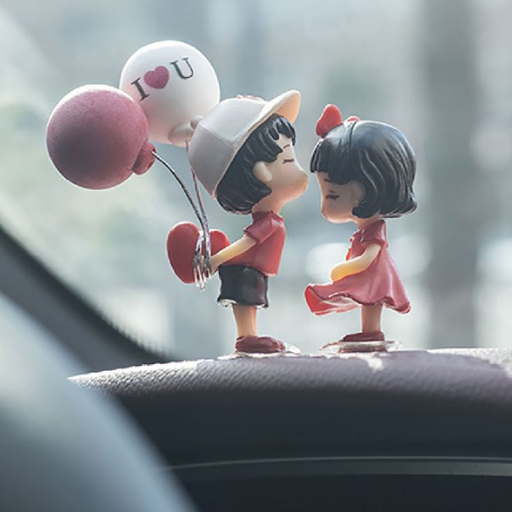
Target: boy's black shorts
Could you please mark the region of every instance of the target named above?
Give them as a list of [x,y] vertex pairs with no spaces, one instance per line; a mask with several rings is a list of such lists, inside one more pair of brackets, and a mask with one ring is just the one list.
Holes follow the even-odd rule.
[[219,267],[219,275],[221,282],[221,287],[220,294],[217,300],[221,305],[226,306],[235,304],[240,305],[260,307],[266,308],[269,304],[267,295],[268,287],[268,277],[259,271],[253,268],[240,265],[223,265]]

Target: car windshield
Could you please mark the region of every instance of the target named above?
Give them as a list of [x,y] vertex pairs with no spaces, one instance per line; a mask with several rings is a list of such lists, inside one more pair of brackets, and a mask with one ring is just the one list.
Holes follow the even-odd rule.
[[[66,181],[50,162],[44,142],[47,119],[57,102],[70,90],[85,84],[103,83],[117,87],[124,62],[140,47],[159,40],[182,40],[201,50],[213,64],[219,78],[222,99],[245,93],[269,99],[293,88],[302,93],[302,108],[296,124],[296,156],[306,171],[316,142],[315,125],[327,103],[337,104],[344,118],[352,115],[393,124],[406,134],[415,150],[418,164],[415,190],[419,207],[413,215],[387,221],[390,252],[400,272],[413,307],[408,316],[386,310],[383,320],[387,338],[400,341],[406,349],[469,346],[501,346],[512,328],[512,200],[512,116],[511,3],[504,0],[464,2],[432,2],[427,0],[357,1],[268,0],[237,2],[232,0],[69,2],[61,0],[35,1],[4,0],[0,9],[3,67],[0,88],[0,223],[50,269],[138,341],[164,355],[180,358],[212,357],[231,352],[236,334],[231,311],[216,304],[220,283],[215,275],[204,292],[180,282],[169,265],[166,250],[167,233],[176,222],[196,220],[179,186],[159,163],[143,176],[134,176],[120,186],[99,192],[82,189]],[[328,282],[331,268],[344,259],[355,225],[328,223],[320,212],[320,194],[315,175],[309,173],[308,193],[282,209],[288,236],[278,277],[270,278],[270,308],[259,314],[260,331],[298,345],[304,352],[316,352],[320,346],[359,329],[359,312],[318,317],[310,313],[303,296],[308,283]],[[227,214],[204,190],[202,195],[212,228],[221,228],[232,241],[239,239],[251,218]],[[157,149],[192,188],[190,170],[185,149],[157,143]]]

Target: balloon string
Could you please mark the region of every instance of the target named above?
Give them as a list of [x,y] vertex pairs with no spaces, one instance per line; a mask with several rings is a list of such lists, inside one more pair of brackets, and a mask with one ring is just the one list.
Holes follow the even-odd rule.
[[[195,171],[192,166],[190,166],[191,174],[192,174],[195,191],[199,207],[201,214],[203,217],[206,226],[208,229],[208,221],[206,213],[204,206],[199,189],[198,184],[197,176]],[[189,145],[187,140],[186,146],[187,152],[188,154]]]
[[205,229],[205,223],[200,211],[197,207],[187,187],[168,162],[167,162],[154,151],[152,153],[154,157],[168,169],[176,180],[182,189],[188,200],[202,228]]
[[[206,278],[211,277],[211,269],[210,265],[211,251],[211,239],[208,220],[206,212],[199,189],[197,176],[194,168],[190,165],[190,170],[192,175],[197,201],[204,223],[204,248],[206,272]],[[187,140],[186,145],[187,155],[189,150],[189,143]]]
[[211,253],[211,248],[210,235],[207,216],[200,195],[195,172],[192,170],[196,194],[199,205],[199,209],[196,205],[186,185],[170,165],[170,164],[154,151],[152,151],[153,156],[169,170],[180,186],[191,206],[201,226],[202,231],[196,245],[195,254],[193,262],[194,278],[196,285],[203,291],[206,287],[206,281],[211,275],[210,259]]

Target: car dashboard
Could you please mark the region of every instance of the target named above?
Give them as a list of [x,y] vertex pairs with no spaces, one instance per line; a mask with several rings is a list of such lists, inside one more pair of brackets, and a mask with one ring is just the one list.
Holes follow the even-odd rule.
[[161,470],[177,475],[201,511],[395,510],[506,510],[509,502],[512,468],[512,411],[511,350],[467,350],[407,351],[391,353],[357,354],[329,357],[301,356],[237,357],[151,365],[77,376],[72,379],[77,385],[115,396],[155,445],[164,459]]

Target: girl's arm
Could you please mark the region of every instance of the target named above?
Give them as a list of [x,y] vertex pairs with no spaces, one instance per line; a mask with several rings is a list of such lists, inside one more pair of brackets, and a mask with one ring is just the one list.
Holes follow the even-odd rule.
[[210,262],[211,269],[212,273],[215,273],[220,265],[248,251],[252,247],[256,244],[256,241],[252,238],[246,235],[242,237],[242,238],[226,247],[211,257]]
[[379,244],[370,244],[362,255],[335,266],[331,271],[331,280],[336,281],[350,275],[362,272],[368,268],[379,254],[381,247]]

